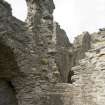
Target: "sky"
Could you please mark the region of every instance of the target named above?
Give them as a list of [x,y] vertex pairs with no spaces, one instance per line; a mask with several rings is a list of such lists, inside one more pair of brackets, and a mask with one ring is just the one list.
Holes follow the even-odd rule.
[[[60,24],[61,28],[63,28],[66,32],[71,42],[75,39],[73,38],[85,31],[87,31],[91,33],[94,32],[98,31],[99,28],[104,28],[105,26],[105,0],[54,0],[56,8],[54,11],[54,20],[58,22]],[[24,21],[27,15],[27,8],[25,0],[4,0],[8,2],[12,5],[12,9],[13,15],[19,19]]]

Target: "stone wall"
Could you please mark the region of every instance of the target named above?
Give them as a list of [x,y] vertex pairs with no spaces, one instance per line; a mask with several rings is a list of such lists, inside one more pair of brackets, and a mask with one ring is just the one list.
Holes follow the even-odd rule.
[[[74,71],[74,76],[72,76],[72,78],[75,82],[72,84],[76,87],[78,87],[79,91],[78,91],[80,95],[79,96],[79,97],[74,96],[76,97],[73,99],[77,100],[78,99],[80,103],[80,104],[78,103],[78,105],[102,105],[105,103],[104,99],[105,101],[104,93],[105,95],[104,88],[104,84],[105,86],[104,79],[104,56],[105,50],[103,42],[104,38],[103,36],[104,36],[105,31],[100,31],[97,33],[95,33],[91,35],[91,47],[92,49],[85,53],[85,58],[79,61],[79,65],[78,65],[74,67],[72,67],[72,71]],[[77,103],[75,104],[72,105],[77,105]],[[100,44],[101,46],[98,45]],[[74,93],[76,92],[75,90]]]
[[74,63],[73,61],[73,66],[78,65],[79,60],[83,59],[85,56],[85,52],[87,52],[91,47],[91,37],[88,32],[83,32],[83,33],[75,38],[73,45],[74,49],[73,50],[73,59]]
[[[77,36],[73,44],[70,43],[64,30],[60,28],[60,27],[57,23],[53,21],[53,16],[52,14],[55,7],[53,1],[54,0],[44,0],[46,1],[38,0],[26,0],[28,8],[28,14],[26,22],[22,22],[14,17],[12,16],[11,9],[10,5],[2,0],[0,2],[0,105],[104,105],[105,101],[105,97],[104,86],[105,86],[104,79],[104,69],[105,48],[104,44],[105,38],[105,29],[100,29],[99,33],[94,33],[90,35],[87,31],[82,33],[84,34]],[[7,99],[4,102],[3,98]]]
[[[61,71],[63,72],[58,66],[58,64],[56,58],[57,55],[59,50],[57,46],[58,43],[59,45],[59,40],[57,34],[58,34],[56,28],[55,23],[53,23],[52,12],[54,8],[54,6],[52,6],[52,10],[51,10],[44,4],[49,3],[51,3],[47,5],[52,5],[52,1],[50,2],[46,0],[45,3],[41,1],[41,5],[39,5],[39,1],[36,1],[31,4],[31,2],[27,0],[27,4],[29,8],[27,23],[22,22],[12,16],[10,5],[7,9],[3,10],[3,13],[6,13],[8,10],[10,14],[9,16],[2,15],[1,22],[0,36],[1,44],[0,42],[1,47],[3,50],[0,51],[2,60],[1,58],[2,65],[0,66],[2,71],[1,72],[0,76],[3,80],[5,83],[8,79],[16,92],[15,96],[18,103],[18,105],[44,105],[45,103],[49,105],[50,104],[56,103],[56,98],[54,97],[58,97],[58,103],[56,104],[64,104],[63,99],[58,96],[62,97],[65,92],[65,88],[61,87],[62,90],[62,96],[60,92],[59,93],[54,95],[59,90],[60,86],[58,89],[55,85],[60,82],[67,81],[67,73],[63,74],[65,76],[64,80],[60,79],[62,78],[60,74]],[[67,47],[69,47],[69,43],[68,38],[64,39],[62,47],[64,46],[67,51]],[[30,9],[31,5],[32,7],[37,6],[40,10],[35,13],[37,14],[33,14],[32,10]],[[42,13],[45,11],[41,11],[42,7],[45,8],[45,9],[48,14],[46,15]],[[66,37],[65,33],[63,34],[62,32],[62,36],[61,40],[65,37]],[[4,6],[6,7],[7,3],[5,2]],[[33,18],[30,18],[30,13]],[[33,10],[39,10],[37,9],[33,8]],[[7,100],[7,105],[9,105],[8,101]],[[66,70],[69,70],[68,66]],[[4,1],[2,1],[1,6],[3,2],[4,4]],[[4,49],[9,48],[5,51]],[[55,87],[55,90],[51,90],[54,89]],[[10,58],[7,57],[9,56]]]
[[13,87],[10,82],[2,80],[0,80],[0,105],[18,105],[18,103],[16,99],[16,93]]
[[69,40],[67,36],[65,31],[62,29],[60,27],[57,23],[56,26],[56,37],[57,43],[56,47],[57,49],[57,53],[55,58],[57,62],[58,68],[60,72],[61,77],[61,81],[65,83],[69,82],[68,81],[68,76],[70,69],[72,66],[72,52],[70,52],[70,49],[72,51],[72,45]]

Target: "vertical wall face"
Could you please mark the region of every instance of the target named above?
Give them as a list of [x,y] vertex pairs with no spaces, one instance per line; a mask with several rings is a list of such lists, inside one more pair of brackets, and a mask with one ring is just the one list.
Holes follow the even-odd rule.
[[[54,7],[52,0],[48,0],[42,1],[43,0],[29,1],[27,0],[27,4],[29,9],[28,19],[27,20],[29,27],[31,42],[27,42],[30,44],[31,49],[28,49],[28,52],[22,52],[21,57],[18,56],[17,60],[20,67],[20,71],[23,75],[24,76],[19,76],[14,78],[14,80],[12,80],[13,85],[14,85],[17,92],[17,97],[19,104],[20,105],[54,105],[52,104],[61,105],[70,105],[72,97],[68,93],[72,94],[70,93],[72,92],[68,89],[73,87],[66,84],[66,88],[64,84],[58,84],[56,83],[61,82],[60,72],[55,58],[58,50],[56,45],[57,45],[57,34],[55,30],[56,26],[53,22],[52,14]],[[64,75],[68,76],[67,75],[66,72]],[[64,78],[65,80],[63,81],[66,81],[66,77]],[[65,46],[67,45],[64,42]],[[70,96],[69,100],[68,97],[68,96]],[[43,10],[44,8],[44,12]]]
[[[7,17],[8,23],[7,25],[5,21],[0,20],[3,26],[2,28],[5,29],[1,32],[7,31],[7,29],[9,27],[12,29],[8,32],[0,34],[0,39],[2,39],[4,44],[9,46],[12,50],[13,55],[14,55],[17,66],[15,70],[19,72],[19,74],[13,76],[13,79],[11,76],[11,82],[14,87],[16,91],[16,97],[18,101],[18,105],[51,105],[55,104],[60,105],[70,105],[72,102],[72,86],[68,84],[57,84],[60,82],[67,82],[67,74],[69,67],[68,58],[69,54],[67,49],[69,46],[69,42],[65,35],[64,34],[55,32],[61,29],[56,30],[56,23],[53,23],[53,19],[52,14],[54,7],[52,0],[46,0],[45,2],[41,0],[31,1],[32,0],[29,1],[27,0],[27,4],[29,9],[27,21],[29,26],[27,30],[25,31],[18,31],[18,33],[15,33],[15,29],[17,28],[18,24],[16,24],[20,21],[16,20],[14,24],[14,20],[10,20],[9,21]],[[58,61],[54,58],[61,53],[59,52],[63,52],[60,56],[60,58],[64,61],[60,62],[60,59],[58,59],[60,63],[59,68],[57,62]],[[62,63],[66,64],[66,59],[68,64],[67,64],[65,68],[63,69],[61,65]],[[6,28],[4,26],[4,22],[5,22],[6,26],[9,26]],[[9,70],[11,70],[8,66],[6,70],[4,66],[5,71],[9,68]],[[60,76],[64,76],[62,80]],[[59,40],[63,40],[63,43]],[[67,67],[67,72],[66,71],[66,67]],[[18,26],[21,27],[21,25]],[[9,72],[12,73],[12,71]],[[58,49],[61,48],[60,50]],[[12,67],[14,66],[9,66]],[[4,74],[7,76],[5,73]],[[3,78],[5,77],[4,75]]]
[[65,31],[63,29],[62,30],[58,24],[56,26],[56,40],[57,46],[56,44],[57,51],[56,58],[55,56],[56,60],[60,73],[61,77],[61,81],[65,83],[69,82],[68,81],[68,75],[70,70],[72,66],[72,44],[70,43]]
[[16,97],[16,94],[13,88],[9,83],[10,82],[8,82],[4,80],[0,80],[0,105],[18,105]]
[[[10,50],[12,49],[8,46],[10,45],[7,45],[8,41],[7,41],[5,36],[4,34],[9,30],[11,30],[11,27],[9,25],[9,21],[8,21],[12,15],[10,5],[3,0],[0,0],[0,105],[18,105],[18,102],[16,98],[16,94],[14,89],[10,83],[8,82],[12,77],[17,75],[17,64],[14,57],[13,50]],[[9,39],[8,37],[7,39]]]
[[[58,68],[56,64],[55,58],[56,52],[56,48],[55,37],[53,33],[53,20],[52,15],[53,7],[51,11],[49,8],[49,5],[52,5],[52,0],[44,0],[46,1],[38,0],[32,0],[34,1],[29,0],[27,3],[29,9],[27,21],[28,22],[27,24],[29,25],[28,30],[30,33],[27,34],[31,40],[25,45],[31,47],[26,49],[24,48],[22,49],[27,51],[23,52],[22,51],[19,55],[18,53],[17,61],[19,65],[20,69],[19,69],[23,76],[18,76],[13,79],[12,82],[15,87],[17,94],[18,104],[21,105],[48,105],[52,104],[53,105],[53,102],[49,101],[51,100],[50,95],[53,95],[50,92],[52,87],[53,89],[57,82],[59,82],[60,76],[60,72],[59,74]],[[43,14],[43,8],[46,10],[46,14]],[[20,50],[19,48],[17,51]]]
[[91,47],[91,37],[88,32],[84,32],[84,33],[76,37],[73,45],[74,47],[73,51],[74,49],[73,54],[73,66],[78,65],[79,60],[83,59],[85,56],[85,52],[87,52]]
[[3,17],[9,16],[8,17],[12,15],[11,8],[9,4],[8,4],[3,0],[1,0],[0,3],[1,4],[0,7],[0,18]]
[[28,9],[28,13],[27,20],[28,25],[32,27],[32,26],[36,27],[34,26],[37,25],[41,22],[41,19],[53,19],[53,14],[52,16],[53,11],[55,8],[53,1],[54,0],[43,0],[45,1],[39,0],[26,0]]
[[[19,71],[17,70],[19,70],[17,64],[16,59],[15,59],[13,51],[8,45],[6,46],[5,40],[2,39],[4,38],[0,38],[0,105],[18,105],[18,100],[16,98],[16,93],[15,88],[16,87],[12,86],[11,79],[13,79],[13,77],[17,76]],[[8,43],[7,40],[6,42]],[[1,32],[0,34],[1,36]]]
[[[70,48],[73,46],[69,42],[67,36],[66,38],[65,32],[58,27],[56,23],[53,22],[53,18],[52,13],[53,13],[54,5],[52,0],[26,0],[28,8],[28,15],[27,19],[28,29],[25,28],[25,31],[18,31],[21,29],[16,30],[17,26],[22,27],[18,23],[19,21],[13,18],[10,11],[11,19],[5,18],[7,21],[3,20],[7,13],[8,9],[5,12],[5,7],[3,3],[3,9],[0,4],[0,11],[3,11],[2,18],[0,18],[0,46],[0,73],[0,78],[9,79],[14,87],[16,91],[16,98],[13,91],[11,86],[4,80],[0,80],[0,96],[5,97],[9,96],[6,101],[3,101],[1,97],[0,101],[0,105],[17,105],[16,99],[18,100],[18,105],[105,105],[105,94],[104,90],[105,84],[104,71],[105,67],[105,56],[104,44],[104,37],[105,33],[101,31],[101,38],[102,42],[99,39],[100,34],[98,37],[98,41],[93,38],[91,43],[92,48],[96,48],[94,45],[98,46],[100,43],[103,47],[93,50],[87,53],[85,58],[79,62],[78,61],[85,56],[85,52],[89,50],[90,46],[90,35],[87,33],[85,33],[77,39],[74,45],[74,49]],[[67,82],[69,70],[70,70],[72,65],[74,65],[79,65],[72,68],[74,75],[69,79],[73,79],[75,82],[71,84],[61,83],[63,82]],[[8,48],[2,47],[4,45],[8,46]],[[25,23],[21,25],[25,27]],[[74,62],[72,64],[72,59]]]
[[[77,95],[75,95],[76,94],[76,90],[74,92],[74,96],[74,100],[80,100],[77,102],[81,103],[77,105],[83,105],[81,104],[86,105],[84,104],[89,105],[103,105],[105,103],[104,99],[105,101],[104,93],[105,95],[104,88],[104,84],[105,86],[104,79],[104,70],[102,70],[104,67],[104,55],[100,55],[102,54],[102,50],[99,54],[96,54],[96,52],[87,53],[88,57],[82,60],[81,59],[80,65],[72,68],[72,71],[73,69],[75,75],[71,78],[75,80],[74,84],[72,84],[76,87],[74,89],[78,89],[77,93],[80,93]],[[73,104],[75,105],[77,103]],[[91,58],[90,56],[91,54]]]
[[[105,66],[105,48],[103,44],[104,41],[105,31],[97,33],[96,32],[94,36],[91,36],[92,40],[92,47],[93,49],[88,51],[86,54],[85,58],[81,60],[80,59],[79,65],[72,68],[72,69],[74,72],[74,76],[71,78],[75,80],[76,81],[72,84],[75,86],[74,89],[74,100],[78,100],[78,105],[103,105],[105,102],[105,88],[104,90],[105,82],[105,77],[104,79],[105,70],[104,72]],[[77,93],[79,93],[77,96],[76,91],[77,90],[78,90]],[[77,104],[76,101],[73,105]]]

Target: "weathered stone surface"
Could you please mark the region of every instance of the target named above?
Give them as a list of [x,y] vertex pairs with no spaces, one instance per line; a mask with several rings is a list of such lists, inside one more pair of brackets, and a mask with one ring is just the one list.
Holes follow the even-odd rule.
[[45,1],[41,0],[26,0],[28,8],[28,13],[27,20],[25,21],[27,21],[29,26],[33,26],[37,24],[38,25],[41,21],[44,22],[45,22],[46,18],[48,22],[48,19],[53,19],[53,15],[52,15],[54,8],[55,10],[55,4],[54,6],[53,0],[43,0]]
[[18,105],[16,98],[16,94],[14,89],[9,82],[2,80],[0,80],[0,105]]
[[72,52],[70,52],[70,49],[72,51],[72,44],[70,43],[65,31],[62,29],[60,27],[57,23],[56,25],[56,31],[57,29],[56,37],[57,43],[56,41],[57,45],[56,46],[57,50],[56,59],[59,71],[60,71],[61,78],[62,82],[67,83],[68,81],[68,76],[70,69],[72,66],[72,60],[73,56],[72,58]]
[[[54,0],[26,0],[28,8],[28,15],[25,23],[19,20],[12,16],[11,9],[10,5],[2,0],[0,2],[0,105],[104,105],[105,103],[105,80],[104,75],[105,63],[104,58],[105,60],[105,48],[104,44],[105,38],[105,31],[103,27],[98,33],[94,33],[91,35],[87,32],[85,32],[81,35],[75,38],[74,44],[71,44],[68,39],[64,30],[60,28],[60,27],[57,23],[53,21],[53,16],[52,14],[55,7],[53,1]],[[5,100],[2,99],[5,98]]]
[[90,39],[92,39],[91,43],[91,47],[92,49],[96,49],[100,47],[103,47],[105,43],[105,31],[103,30],[104,31],[100,31],[96,33],[94,33],[90,36],[93,37]]
[[[90,105],[101,105],[105,103],[104,98],[105,98],[104,95],[105,94],[104,91],[104,64],[104,53],[101,53],[105,50],[104,49],[99,53],[97,53],[94,51],[87,54],[86,58],[81,60],[79,64],[79,66],[75,67],[72,68],[72,71],[73,69],[75,75],[71,78],[75,80],[74,84],[78,86],[81,90],[80,89],[81,96],[79,98],[83,104]],[[88,56],[92,53],[94,54],[90,56]]]
[[[105,79],[104,76],[104,68],[105,64],[104,60],[105,50],[104,44],[101,43],[102,42],[103,42],[104,31],[100,31],[97,33],[95,33],[91,35],[91,47],[92,49],[87,52],[86,51],[85,58],[79,61],[79,65],[78,65],[74,67],[72,67],[72,71],[74,71],[74,76],[72,76],[72,78],[75,82],[72,84],[76,86],[75,88],[74,86],[74,90],[77,86],[79,90],[80,91],[78,91],[80,95],[78,96],[80,97],[76,97],[74,94],[75,98],[73,99],[78,100],[79,100],[78,103],[79,101],[78,105],[101,105],[105,104],[105,103],[104,99],[105,101],[104,93],[105,95],[104,88],[104,84],[105,86],[104,79]],[[99,46],[99,44],[100,42],[101,44],[101,46]],[[78,104],[76,103],[72,105]],[[75,90],[74,93],[76,92]]]
[[[4,21],[1,20],[1,35],[0,39],[2,40],[1,43],[1,48],[3,49],[7,48],[10,50],[1,50],[1,63],[2,61],[1,70],[2,70],[0,76],[1,78],[8,79],[10,80],[12,85],[13,85],[16,92],[16,96],[18,103],[18,105],[44,105],[47,100],[45,96],[49,96],[46,94],[48,93],[51,98],[50,98],[46,104],[50,105],[51,104],[56,103],[57,98],[56,100],[55,96],[58,97],[58,105],[62,103],[62,105],[63,105],[63,99],[60,99],[60,93],[57,95],[50,94],[51,89],[55,87],[56,83],[65,81],[66,83],[67,81],[67,73],[61,75],[60,73],[62,71],[63,73],[63,70],[58,70],[62,68],[58,67],[56,56],[57,55],[59,50],[57,46],[58,43],[59,45],[59,34],[57,37],[57,31],[55,23],[53,23],[52,13],[54,8],[53,0],[49,1],[36,1],[38,0],[34,1],[36,2],[26,1],[29,9],[28,10],[27,24],[20,21],[14,18],[11,14],[11,9],[9,8],[2,12],[10,11],[10,15],[6,17],[3,14],[1,19],[4,19]],[[62,41],[64,36],[65,37],[63,43],[59,48],[64,47],[67,51],[68,52],[67,48],[69,48],[69,42],[65,34],[62,33],[62,37],[61,39]],[[65,75],[64,80],[60,79],[62,75]],[[56,91],[54,92],[59,91],[58,87]],[[67,67],[68,72],[69,71],[69,67]],[[31,7],[33,7],[32,10],[31,10],[30,11]],[[32,11],[37,11],[33,13]],[[8,54],[10,58],[7,57]],[[6,21],[8,21],[7,23],[6,25]],[[49,7],[52,6],[52,8]],[[62,102],[59,101],[62,100]],[[44,11],[42,10],[45,9]]]
[[88,32],[82,32],[84,33],[80,35],[75,38],[73,46],[74,46],[73,57],[74,55],[73,59],[74,63],[73,61],[74,64],[72,65],[77,65],[79,60],[84,58],[85,56],[85,52],[87,52],[91,47],[91,37]]

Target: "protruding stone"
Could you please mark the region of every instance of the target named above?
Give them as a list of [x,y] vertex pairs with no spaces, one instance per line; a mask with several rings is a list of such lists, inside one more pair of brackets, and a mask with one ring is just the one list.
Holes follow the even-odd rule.
[[56,49],[54,48],[48,48],[48,54],[56,54]]

